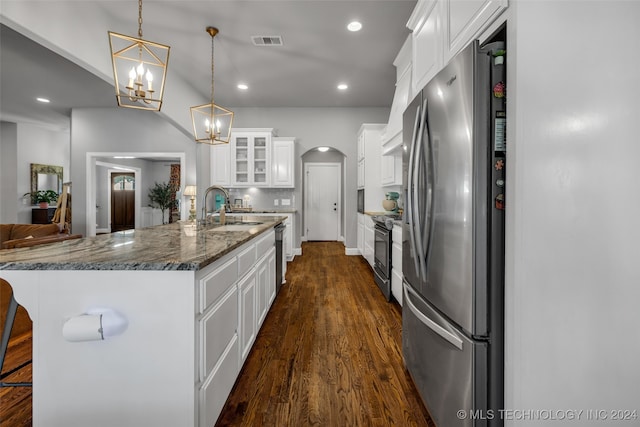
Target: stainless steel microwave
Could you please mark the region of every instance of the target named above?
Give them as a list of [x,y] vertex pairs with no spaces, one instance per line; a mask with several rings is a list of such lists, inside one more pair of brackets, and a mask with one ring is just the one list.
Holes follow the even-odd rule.
[[364,213],[364,189],[358,189],[357,192],[357,212],[360,213]]

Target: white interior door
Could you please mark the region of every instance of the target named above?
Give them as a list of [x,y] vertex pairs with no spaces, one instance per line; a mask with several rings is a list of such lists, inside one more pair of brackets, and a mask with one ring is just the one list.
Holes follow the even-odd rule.
[[337,241],[339,236],[341,188],[341,163],[306,163],[305,168],[305,224],[307,240]]

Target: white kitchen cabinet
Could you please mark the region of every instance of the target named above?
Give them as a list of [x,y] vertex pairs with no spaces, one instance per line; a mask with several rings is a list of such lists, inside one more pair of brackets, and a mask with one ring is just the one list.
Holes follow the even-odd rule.
[[295,188],[295,138],[291,137],[272,137],[272,146],[271,187],[282,188]]
[[402,226],[395,222],[392,229],[392,258],[391,263],[392,267],[391,284],[391,293],[401,306],[403,303],[403,287],[402,283],[403,279],[402,266]]
[[365,162],[363,158],[362,160],[358,161],[357,170],[357,189],[363,189],[365,186]]
[[444,4],[445,9],[442,14],[442,30],[444,38],[444,65],[467,45],[507,7],[508,0],[446,0]]
[[256,284],[257,288],[257,330],[262,324],[268,311],[270,301],[272,296],[271,291],[272,286],[271,282],[275,281],[275,270],[272,270],[269,260],[269,256],[274,256],[275,252],[275,248],[273,248],[263,256],[258,263],[256,269],[257,280]]
[[381,182],[383,186],[402,185],[402,168],[403,166],[401,153],[397,153],[399,154],[383,155],[381,161]]
[[412,31],[412,75],[411,94],[409,99],[413,99],[415,96],[425,85],[443,66],[442,45],[442,36],[440,12],[442,0],[427,0],[418,2],[407,24]]
[[374,255],[375,234],[374,227],[374,223],[372,217],[369,215],[364,215],[364,241],[363,245],[364,249],[364,257],[369,263],[372,268],[375,262]]
[[203,384],[199,391],[198,395],[199,427],[209,427],[214,425],[232,389],[239,372],[238,357],[238,336],[235,334],[216,365],[212,374]]
[[357,248],[360,254],[360,255],[364,256],[364,218],[365,214],[357,213]]
[[412,67],[410,100],[461,50],[482,33],[508,6],[508,0],[419,0],[406,26],[412,30]]
[[256,270],[252,269],[240,282],[238,286],[240,297],[240,308],[239,313],[240,319],[239,323],[240,355],[240,364],[243,364],[255,340],[257,332],[256,328],[257,324],[256,295]]
[[230,148],[229,144],[220,144],[211,146],[211,185],[228,186],[231,184],[231,171]]
[[364,211],[383,211],[382,202],[385,197],[385,192],[382,187],[381,168],[382,155],[381,151],[381,136],[386,126],[385,124],[363,124],[358,133],[358,146],[362,145],[364,153],[364,157],[358,164],[358,179],[362,181],[360,188],[364,188]]
[[397,153],[401,155],[402,147],[403,113],[410,101],[412,71],[411,70],[411,55],[412,39],[410,34],[406,40],[393,63],[396,67],[397,75],[396,87],[390,111],[388,124],[382,136],[382,142],[383,146],[382,151],[383,155],[393,154]]
[[230,143],[231,151],[231,177],[232,185],[236,187],[268,187],[271,182],[271,157],[272,129],[233,129]]

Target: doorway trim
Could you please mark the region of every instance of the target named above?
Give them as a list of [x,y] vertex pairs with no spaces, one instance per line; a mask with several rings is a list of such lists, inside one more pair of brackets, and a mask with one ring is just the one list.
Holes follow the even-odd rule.
[[[87,237],[96,236],[96,201],[97,197],[96,190],[96,166],[98,162],[97,158],[103,157],[124,156],[132,156],[141,160],[145,160],[161,158],[172,159],[178,158],[181,166],[180,171],[180,178],[181,186],[186,185],[186,153],[180,152],[86,152],[86,159],[87,182],[86,191],[86,212],[85,216],[86,232]],[[135,225],[137,229],[140,225],[140,216],[141,191],[136,191],[136,208]],[[186,220],[188,216],[188,207],[186,203],[181,203],[181,207],[180,216],[181,220]],[[99,161],[110,167],[119,167],[134,170],[140,168],[108,162]],[[140,183],[141,172],[135,174],[136,183]]]
[[308,215],[310,209],[308,206],[309,182],[308,176],[309,166],[318,167],[316,166],[337,167],[338,171],[338,183],[337,188],[338,192],[337,197],[338,202],[337,219],[338,217],[337,226],[337,241],[343,240],[343,233],[342,226],[343,222],[342,217],[343,213],[342,204],[342,197],[343,187],[342,177],[343,169],[342,171],[343,164],[339,162],[304,162],[304,192],[303,196],[304,202],[304,211],[303,220],[302,241],[308,241],[307,226],[309,220]]

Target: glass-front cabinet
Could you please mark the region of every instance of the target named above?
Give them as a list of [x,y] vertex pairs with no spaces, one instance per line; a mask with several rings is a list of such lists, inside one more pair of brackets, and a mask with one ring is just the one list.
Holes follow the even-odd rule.
[[231,148],[232,166],[231,177],[232,185],[241,187],[248,186],[264,186],[269,185],[271,172],[271,147],[272,129],[264,129],[266,130],[238,131],[232,131]]

